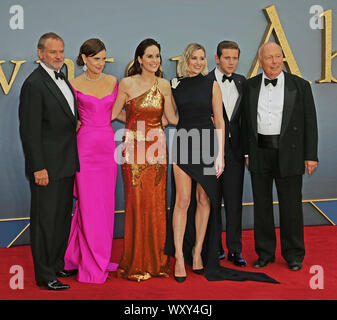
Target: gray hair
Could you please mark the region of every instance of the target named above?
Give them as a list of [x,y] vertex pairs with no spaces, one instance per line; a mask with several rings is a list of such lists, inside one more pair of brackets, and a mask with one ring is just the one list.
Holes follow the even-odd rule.
[[263,44],[259,47],[258,52],[258,56],[261,60],[262,57],[262,53],[265,47],[270,46],[275,46],[279,47],[283,55],[282,47],[276,43],[274,42],[267,42]]

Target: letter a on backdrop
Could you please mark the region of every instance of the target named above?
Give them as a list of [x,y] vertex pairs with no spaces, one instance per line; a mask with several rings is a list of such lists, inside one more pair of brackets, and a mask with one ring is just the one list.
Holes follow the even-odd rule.
[[[273,32],[276,41],[281,47],[283,51],[284,55],[284,62],[286,63],[288,71],[293,74],[297,75],[300,77],[302,77],[293,54],[286,37],[278,16],[275,6],[271,5],[263,9],[265,15],[269,23],[266,29],[260,44],[260,46],[265,43],[268,42]],[[257,53],[251,68],[246,78],[251,78],[257,74],[259,66],[258,59],[258,53]]]

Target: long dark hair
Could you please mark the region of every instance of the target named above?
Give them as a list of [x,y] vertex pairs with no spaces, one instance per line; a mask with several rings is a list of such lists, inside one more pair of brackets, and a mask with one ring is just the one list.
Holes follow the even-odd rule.
[[80,48],[78,56],[76,62],[78,66],[83,66],[84,62],[81,55],[83,54],[87,57],[91,57],[94,56],[103,50],[107,50],[104,44],[101,40],[96,38],[91,38],[93,39],[89,39],[82,44]]
[[[160,53],[161,48],[159,43],[153,39],[149,38],[144,40],[137,46],[132,64],[127,71],[127,76],[130,76],[143,73],[140,64],[138,60],[138,57],[142,58],[144,54],[146,49],[151,46],[154,45],[158,48]],[[160,66],[156,72],[155,75],[159,77],[162,77],[163,75],[162,71],[159,69],[161,69],[161,65],[162,59],[160,55]]]

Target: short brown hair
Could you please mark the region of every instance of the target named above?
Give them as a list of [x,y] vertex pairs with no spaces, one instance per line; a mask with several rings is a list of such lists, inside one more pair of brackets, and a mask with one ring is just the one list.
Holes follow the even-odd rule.
[[44,48],[45,42],[47,39],[53,39],[62,41],[64,43],[63,39],[55,33],[53,32],[50,32],[43,34],[40,38],[38,42],[37,48],[41,50],[45,49]]
[[236,42],[232,41],[225,40],[225,41],[220,42],[217,47],[217,56],[220,58],[222,54],[222,50],[225,49],[234,49],[238,50],[238,56],[240,56],[240,50],[238,44]]
[[83,54],[87,57],[91,57],[106,49],[105,45],[104,44],[100,39],[96,38],[92,38],[87,40],[82,44],[80,48],[78,57],[76,62],[78,66],[84,66],[84,62],[81,55]]

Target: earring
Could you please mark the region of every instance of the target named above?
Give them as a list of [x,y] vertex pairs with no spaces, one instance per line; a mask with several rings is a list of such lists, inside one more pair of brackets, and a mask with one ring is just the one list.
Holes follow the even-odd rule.
[[86,70],[87,72],[87,67],[85,62],[82,68],[84,73]]

